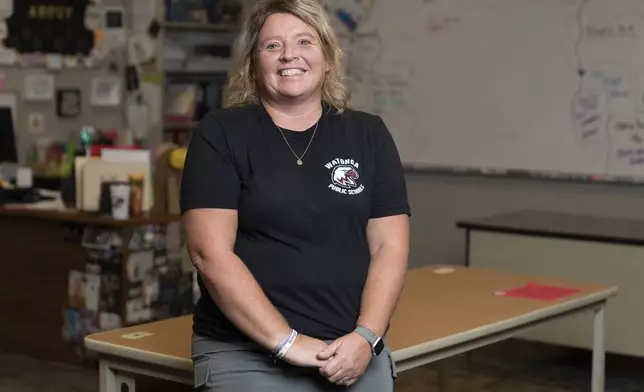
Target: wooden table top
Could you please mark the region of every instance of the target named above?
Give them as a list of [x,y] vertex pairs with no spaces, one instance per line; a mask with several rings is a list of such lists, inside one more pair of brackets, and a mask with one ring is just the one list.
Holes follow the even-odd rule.
[[0,217],[24,218],[41,219],[55,221],[86,224],[92,224],[109,227],[131,227],[152,224],[165,224],[181,220],[180,215],[162,214],[144,214],[140,216],[124,220],[117,220],[108,215],[101,215],[84,212],[71,208],[60,210],[46,210],[23,207],[16,205],[9,207],[4,207],[0,206]]
[[457,222],[458,227],[471,230],[481,230],[517,234],[535,235],[582,240],[640,245],[644,243],[644,220],[612,217],[604,217],[551,211],[525,210],[490,216],[478,219],[464,220]]
[[[396,351],[415,350],[425,344],[451,338],[475,330],[481,333],[492,333],[503,329],[508,322],[520,322],[530,319],[542,319],[601,301],[615,294],[617,287],[598,283],[576,282],[553,278],[514,274],[456,266],[429,266],[410,270],[388,334],[388,344],[396,358]],[[192,315],[170,319],[91,335],[85,338],[86,348],[105,354],[115,355],[176,368],[190,368],[190,342],[192,331]],[[582,290],[577,293],[555,301],[545,301],[499,296],[496,292],[522,286],[530,282],[568,287]]]

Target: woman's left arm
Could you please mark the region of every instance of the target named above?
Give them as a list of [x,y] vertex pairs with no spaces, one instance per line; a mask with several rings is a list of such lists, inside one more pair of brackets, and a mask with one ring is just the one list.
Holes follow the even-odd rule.
[[[368,274],[362,294],[362,300],[358,325],[368,328],[379,336],[383,336],[388,328],[390,319],[396,307],[404,282],[406,274],[409,249],[409,219],[407,214],[369,219],[367,227],[367,236],[371,257]],[[348,386],[356,382],[362,375],[366,369],[372,357],[372,349],[369,342],[359,334],[353,332],[336,340],[317,356],[319,360],[328,360],[326,365],[320,369],[320,373],[333,383]]]
[[[374,182],[372,192],[370,218],[367,222],[366,232],[370,255],[370,263],[367,277],[362,293],[360,312],[357,324],[369,329],[379,336],[383,336],[388,328],[389,321],[396,307],[406,276],[409,248],[409,221],[410,209],[408,204],[404,172],[394,140],[380,117],[374,117],[374,131],[375,139]],[[366,369],[372,357],[371,345],[365,338],[356,332],[352,332],[336,340],[317,356],[320,360],[329,360],[320,371],[330,382],[350,385],[356,382]]]
[[409,249],[409,219],[407,214],[370,219],[367,226],[367,236],[371,257],[367,279],[363,290],[360,314],[358,324],[371,330],[379,336],[383,336],[388,328],[390,319],[396,307],[404,282],[407,270]]
[[366,282],[363,289],[358,324],[371,330],[379,336],[383,336],[388,328],[389,321],[395,309],[406,276],[409,250],[409,220],[410,210],[407,195],[405,176],[400,157],[393,139],[382,119],[376,116],[375,128],[378,134],[375,163],[374,186],[371,202],[371,214],[367,224],[367,239],[371,258]]

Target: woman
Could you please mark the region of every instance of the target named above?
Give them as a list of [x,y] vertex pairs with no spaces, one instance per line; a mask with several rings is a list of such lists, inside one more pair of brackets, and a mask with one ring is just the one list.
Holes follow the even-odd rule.
[[357,392],[392,391],[395,370],[388,350],[382,341],[402,287],[407,267],[409,209],[400,158],[389,132],[379,117],[346,108],[346,90],[343,84],[339,47],[323,8],[317,0],[261,0],[249,12],[238,41],[237,60],[227,88],[228,108],[212,112],[202,121],[189,146],[183,176],[181,202],[188,250],[199,273],[201,296],[194,314],[193,358],[196,388],[207,391],[287,391],[291,392],[341,390]]

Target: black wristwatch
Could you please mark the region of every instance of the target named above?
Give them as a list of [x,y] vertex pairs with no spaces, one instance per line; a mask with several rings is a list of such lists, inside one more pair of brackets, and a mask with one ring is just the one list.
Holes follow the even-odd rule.
[[381,337],[380,337],[375,333],[369,329],[365,327],[361,326],[357,326],[353,331],[365,338],[370,345],[374,356],[378,356],[384,348],[384,343]]

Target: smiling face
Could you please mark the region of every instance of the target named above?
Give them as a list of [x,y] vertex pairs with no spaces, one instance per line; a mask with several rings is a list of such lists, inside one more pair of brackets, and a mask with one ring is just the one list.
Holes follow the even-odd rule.
[[281,101],[291,101],[306,100],[314,97],[320,100],[325,74],[331,69],[325,59],[322,46],[317,34],[311,27],[295,16],[287,13],[277,13],[269,16],[263,25],[258,38],[259,51],[258,62],[258,74],[261,88],[272,100]]

